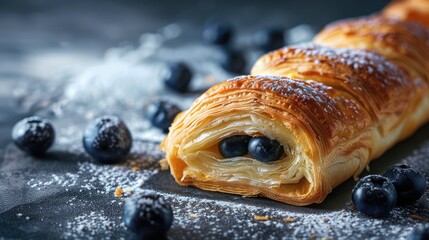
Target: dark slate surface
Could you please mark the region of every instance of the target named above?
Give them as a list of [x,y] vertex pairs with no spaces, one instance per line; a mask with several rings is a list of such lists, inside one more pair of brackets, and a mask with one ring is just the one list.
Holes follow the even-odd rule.
[[[90,161],[86,156],[57,147],[42,159],[36,159],[21,153],[11,144],[10,133],[13,124],[21,118],[46,109],[62,95],[62,84],[56,84],[58,77],[50,75],[54,62],[48,62],[49,54],[39,55],[51,51],[64,57],[71,66],[62,66],[66,72],[73,67],[84,67],[102,56],[104,50],[125,41],[135,42],[140,34],[146,31],[153,31],[169,23],[177,22],[196,27],[185,35],[182,40],[199,38],[201,25],[208,16],[222,17],[234,23],[241,33],[248,33],[269,25],[279,25],[287,28],[305,22],[317,29],[333,20],[372,13],[385,5],[386,1],[277,1],[232,1],[228,3],[213,1],[106,1],[45,1],[1,1],[0,6],[0,238],[11,239],[108,238],[117,239],[121,238],[130,239],[135,237],[121,226],[121,205],[112,203],[112,195],[96,192],[80,191],[76,186],[66,189],[59,187],[48,188],[41,191],[28,187],[29,179],[44,180],[53,174],[59,175],[77,171],[77,162]],[[235,204],[251,205],[260,209],[269,208],[284,212],[304,214],[327,213],[349,209],[350,192],[354,185],[352,179],[337,187],[323,204],[306,207],[295,207],[263,199],[247,199],[236,196],[218,193],[209,193],[193,188],[178,187],[167,172],[161,172],[148,180],[142,187],[176,196],[183,196],[197,199],[220,200]],[[397,145],[370,166],[373,173],[381,172],[393,163],[405,160],[417,167],[427,175],[429,168],[426,162],[428,154],[422,145],[428,141],[429,126],[425,126],[409,139]],[[64,235],[67,222],[95,209],[101,209],[112,225],[106,233]],[[185,224],[174,225],[167,236],[171,239],[240,238],[240,233],[233,235],[184,228]],[[243,234],[241,238],[257,238],[261,239],[286,237],[294,231],[293,226],[284,231],[274,227],[257,225],[261,234]],[[228,230],[240,231],[224,211],[216,211],[217,219],[226,218],[218,227],[224,232]],[[427,218],[427,196],[422,201],[398,213],[411,212]],[[377,225],[360,236],[381,238]],[[398,216],[384,221],[382,226],[398,225]],[[201,229],[211,226],[209,222],[200,220]],[[337,231],[332,237],[341,237],[342,231]],[[173,207],[181,208],[180,203],[174,202]],[[295,237],[310,237],[294,234]],[[73,205],[68,204],[71,198]]]

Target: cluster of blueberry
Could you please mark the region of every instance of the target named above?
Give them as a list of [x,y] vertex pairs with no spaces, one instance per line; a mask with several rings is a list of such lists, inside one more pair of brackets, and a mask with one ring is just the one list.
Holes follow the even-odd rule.
[[[203,37],[204,41],[210,44],[214,44],[222,47],[224,53],[224,57],[221,62],[221,65],[224,69],[233,73],[243,73],[246,66],[246,62],[242,52],[237,50],[232,50],[230,46],[234,35],[233,26],[227,22],[217,19],[211,19],[206,22],[203,32]],[[283,47],[285,44],[284,33],[283,29],[272,27],[267,29],[257,32],[255,36],[255,47],[264,52],[271,51]]]
[[[86,128],[83,135],[83,145],[86,152],[99,161],[103,163],[115,163],[121,160],[129,153],[132,143],[132,138],[130,132],[124,122],[116,116],[103,116],[92,121]],[[173,220],[173,215],[171,206],[162,197],[151,194],[136,194],[128,199],[124,207],[124,221],[126,226],[141,237],[150,238],[162,235],[170,228]],[[55,137],[55,131],[52,123],[47,120],[37,116],[33,116],[19,121],[14,127],[12,131],[12,137],[15,144],[22,150],[30,154],[37,156],[41,156],[47,151],[54,141]],[[172,113],[159,111],[159,106],[156,111],[151,115],[160,128],[169,127],[161,122],[165,119],[172,119]],[[163,102],[157,104],[169,104]]]
[[[212,19],[207,21],[203,30],[203,40],[207,43],[218,47],[221,52],[220,66],[227,71],[236,74],[244,74],[247,65],[246,58],[243,51],[231,48],[231,43],[234,36],[234,29],[230,23],[217,19]],[[164,79],[166,86],[172,90],[179,92],[187,92],[193,75],[191,68],[185,62],[172,62],[167,65],[167,70]],[[262,51],[265,52],[277,49],[285,45],[284,32],[281,28],[269,28],[258,32],[255,36],[255,46]]]
[[[92,121],[86,128],[83,134],[83,146],[87,153],[102,163],[116,163],[123,159],[130,151],[132,143],[132,137],[126,125],[122,120],[115,116],[103,116]],[[55,132],[53,124],[46,119],[36,116],[32,116],[19,121],[14,127],[12,131],[12,138],[17,147],[30,154],[36,156],[41,156],[48,150],[53,143],[55,138]]]
[[232,40],[234,36],[234,30],[231,24],[227,22],[217,19],[211,19],[206,22],[203,31],[203,39],[206,43],[215,45],[220,47],[223,54],[221,59],[220,64],[224,69],[230,72],[238,74],[243,74],[245,70],[246,64],[246,60],[244,54],[240,51],[233,49],[230,47]]
[[[212,19],[206,22],[203,32],[203,39],[207,42],[212,44],[223,45],[228,45],[231,41],[234,34],[233,31],[233,27],[228,23],[224,21],[217,19]],[[265,52],[274,50],[282,47],[285,45],[284,32],[281,28],[271,27],[264,30],[257,32],[255,36],[255,46]]]
[[[110,164],[120,162],[129,152],[132,145],[132,136],[128,128],[125,124],[119,117],[106,115],[98,118],[89,123],[84,131],[82,140],[84,148],[88,154],[100,162]],[[36,156],[41,156],[50,148],[54,141],[55,137],[55,130],[53,124],[48,120],[37,116],[33,116],[24,119],[16,123],[12,131],[12,138],[17,147],[30,154]],[[145,116],[151,122],[153,126],[167,132],[169,127],[178,113],[181,111],[179,107],[172,103],[162,100],[158,100],[150,103],[146,108]]]
[[426,189],[426,179],[420,172],[406,164],[395,164],[386,171],[383,176],[379,175],[369,175],[362,178],[356,185],[352,192],[352,200],[354,205],[357,210],[371,217],[380,217],[387,216],[396,205],[406,205],[414,202],[420,198],[424,193]]
[[231,158],[239,156],[245,156],[248,152],[257,160],[264,163],[270,163],[280,159],[284,152],[284,148],[278,141],[270,139],[266,137],[252,137],[245,135],[238,135],[224,138],[219,144],[219,151],[223,157],[227,158]]

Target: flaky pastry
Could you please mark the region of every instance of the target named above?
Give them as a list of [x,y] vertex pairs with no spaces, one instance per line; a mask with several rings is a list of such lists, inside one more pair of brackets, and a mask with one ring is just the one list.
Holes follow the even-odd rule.
[[[195,101],[189,110],[181,113],[175,120],[161,146],[166,155],[170,170],[177,183],[184,186],[192,185],[202,189],[251,196],[261,196],[299,206],[322,202],[333,188],[352,176],[357,177],[370,161],[378,157],[399,141],[411,135],[420,126],[429,120],[429,31],[419,24],[381,16],[368,17],[331,24],[315,38],[315,43],[279,49],[262,56],[254,65],[250,76],[243,76],[231,79],[212,87]],[[250,151],[237,156],[227,157],[221,151],[220,142],[234,136],[247,136],[251,139],[261,137],[276,141],[281,144],[283,151],[280,157],[274,161],[262,161]]]

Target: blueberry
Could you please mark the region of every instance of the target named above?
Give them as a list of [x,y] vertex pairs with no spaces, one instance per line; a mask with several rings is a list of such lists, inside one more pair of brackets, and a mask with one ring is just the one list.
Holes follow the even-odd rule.
[[164,132],[168,132],[168,130],[175,118],[181,111],[181,109],[176,105],[170,102],[162,100],[158,100],[150,103],[146,106],[145,117],[150,121],[152,125],[158,128],[163,130]]
[[115,163],[121,161],[130,151],[132,143],[132,137],[126,125],[122,120],[115,116],[103,116],[92,121],[85,129],[83,137],[83,145],[88,154],[103,163]]
[[408,204],[413,202],[417,200],[424,194],[426,187],[426,180],[424,176],[420,172],[405,164],[395,164],[385,172],[384,176],[388,178],[393,184],[396,190],[397,194],[397,199],[399,204]]
[[178,92],[187,92],[189,88],[189,85],[192,79],[192,72],[191,70],[185,63],[181,62],[176,62],[172,63],[169,63],[166,70],[164,77],[164,82],[165,84],[168,88]]
[[424,240],[429,239],[429,226],[428,224],[424,225],[423,224],[416,227],[414,228],[412,232],[408,235],[407,240]]
[[222,68],[229,72],[239,74],[243,74],[245,70],[246,66],[246,61],[245,57],[242,52],[234,50],[232,50],[224,49],[220,60],[220,64]]
[[364,177],[357,183],[352,192],[352,201],[357,210],[369,216],[374,217],[379,217],[388,215],[395,205],[397,200],[397,196],[395,188],[391,182],[385,177],[378,175],[369,175]]
[[207,43],[221,45],[225,45],[229,43],[232,38],[233,34],[233,29],[231,25],[227,22],[219,20],[212,20],[214,19],[207,21],[204,27],[203,34],[203,38]]
[[239,156],[243,156],[247,154],[248,150],[248,144],[251,137],[246,135],[238,135],[234,136],[228,137],[222,140],[219,144],[219,150],[222,156],[226,158],[230,158]]
[[283,30],[276,28],[271,28],[266,30],[258,32],[256,36],[256,43],[258,47],[264,51],[271,51],[282,47],[285,45],[284,34]]
[[165,201],[161,196],[150,194],[135,194],[127,200],[124,206],[124,218],[125,226],[129,229],[145,239],[161,237],[168,231],[172,224],[173,220],[173,212],[170,204]]
[[252,156],[256,158],[256,160],[266,163],[269,163],[280,159],[284,152],[283,146],[277,141],[276,140],[272,140],[266,137],[254,137],[249,141],[248,150]]
[[24,119],[15,124],[12,131],[12,138],[15,144],[22,150],[30,154],[37,156],[43,155],[49,148],[53,144],[55,137],[55,133],[53,125],[47,120],[36,116],[32,116]]

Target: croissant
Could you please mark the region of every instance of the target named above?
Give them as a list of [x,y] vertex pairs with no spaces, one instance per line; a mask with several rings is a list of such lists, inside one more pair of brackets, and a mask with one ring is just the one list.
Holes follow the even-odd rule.
[[[190,109],[178,115],[170,128],[169,133],[161,144],[172,174],[178,184],[185,186],[191,185],[202,189],[251,196],[261,196],[282,202],[299,206],[322,202],[333,188],[352,176],[357,177],[370,162],[381,155],[396,143],[412,134],[420,126],[429,120],[429,67],[425,61],[429,56],[429,32],[419,24],[379,15],[360,19],[342,21],[329,26],[316,36],[315,43],[283,48],[262,56],[254,65],[250,76],[237,77],[213,86],[193,103]],[[237,144],[249,147],[229,155],[223,152],[222,144],[234,137],[242,140]],[[261,144],[268,142],[272,145]]]

